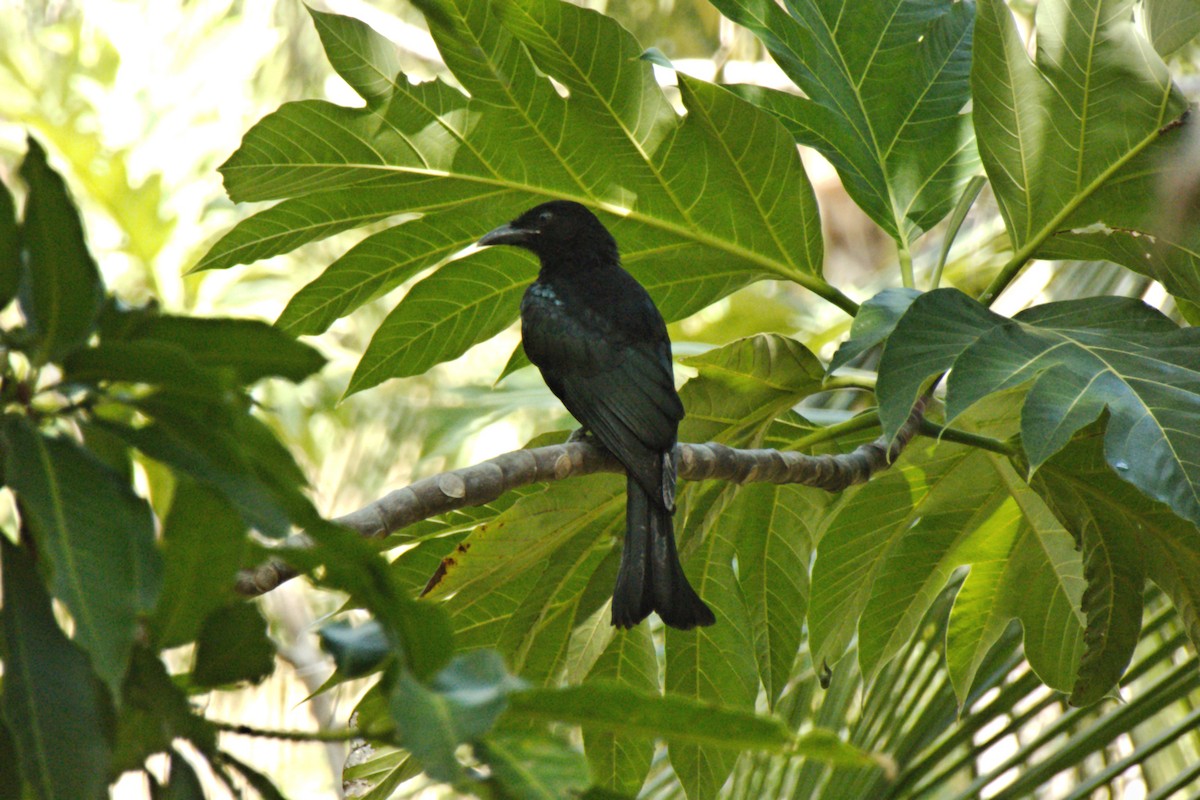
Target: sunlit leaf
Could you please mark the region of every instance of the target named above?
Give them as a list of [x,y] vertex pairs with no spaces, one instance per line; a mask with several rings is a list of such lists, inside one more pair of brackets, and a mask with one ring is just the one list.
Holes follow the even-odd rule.
[[1169,290],[1192,300],[1200,299],[1200,271],[1194,231],[1173,231],[1157,203],[1157,177],[1171,168],[1171,147],[1180,137],[1175,123],[1187,106],[1158,54],[1133,24],[1133,0],[1057,0],[1037,5],[1036,57],[1031,60],[1006,4],[999,0],[980,0],[972,76],[976,130],[980,154],[1018,256],[1109,260],[1161,280]]
[[[669,320],[685,316],[751,281],[770,275],[793,279],[849,309],[853,305],[816,276],[822,257],[815,202],[790,136],[776,120],[717,87],[680,76],[687,117],[675,114],[632,38],[602,14],[548,0],[527,0],[503,5],[433,2],[444,22],[432,31],[447,63],[471,98],[437,81],[414,86],[401,74],[383,82],[379,40],[360,24],[321,15],[320,26],[356,34],[324,39],[332,58],[371,100],[367,109],[347,109],[316,101],[288,104],[256,126],[222,169],[230,195],[239,200],[286,199],[282,205],[243,222],[200,265],[220,266],[285,251],[314,238],[405,211],[421,215],[364,241],[296,297],[280,322],[296,331],[311,332],[450,255],[523,208],[549,198],[576,199],[599,211],[618,239],[628,268],[645,283]],[[515,254],[482,253],[444,267],[406,297],[377,335],[352,386],[353,391],[452,357],[512,322],[521,285],[533,277],[529,265],[505,278],[503,289],[487,276],[503,263],[528,264]],[[457,308],[445,323],[422,324],[434,295]],[[569,99],[561,97],[538,69],[572,88]],[[414,186],[427,183],[436,199],[425,203]],[[600,45],[613,57],[595,60],[586,54]],[[459,282],[449,287],[436,279],[445,270]],[[296,147],[296,131],[303,129],[306,145]]]
[[545,491],[524,497],[495,519],[478,526],[443,562],[444,568],[429,592],[430,599],[449,598],[448,606],[460,637],[478,646],[495,646],[517,606],[538,581],[531,576],[538,576],[553,562],[556,551],[585,529],[599,532],[596,526],[606,526],[624,514],[624,481],[616,476],[595,476],[590,478],[552,484]]
[[[709,511],[703,524],[704,539],[683,558],[684,570],[694,588],[710,607],[717,619],[714,625],[687,631],[668,629],[666,635],[666,692],[701,704],[716,704],[732,710],[752,711],[759,683],[750,613],[739,589],[732,563],[735,552],[734,538],[738,532],[720,525],[721,510],[726,499],[723,495]],[[689,796],[693,798],[710,797],[724,783],[736,760],[736,755],[713,743],[692,738],[691,731],[670,725],[666,739],[672,766]]]
[[682,359],[683,364],[698,369],[698,375],[686,383],[681,392],[687,415],[681,426],[681,437],[686,441],[716,441],[733,446],[752,446],[772,420],[806,396],[820,390],[825,371],[816,357],[801,344],[793,339],[775,334],[761,334],[736,341],[698,356]]
[[1157,52],[1164,58],[1177,51],[1200,35],[1200,4],[1194,0],[1144,0],[1146,30]]
[[[654,751],[654,743],[619,732],[602,732],[584,728],[583,735],[585,751],[594,779],[600,786],[632,796],[637,796],[649,771]],[[659,687],[658,662],[653,639],[644,624],[625,631],[611,628],[607,619],[601,619],[606,631],[611,631],[611,639],[587,675],[589,680],[613,681],[648,694],[657,694]]]
[[395,46],[364,23],[352,18],[323,12],[308,7],[308,11],[313,20],[331,64],[341,77],[369,104],[381,102],[388,97],[400,72],[400,65]]
[[760,484],[742,486],[721,515],[720,524],[737,533],[735,540],[739,569],[739,583],[747,602],[753,624],[756,656],[769,707],[773,707],[788,681],[802,639],[803,625],[809,602],[809,566],[817,525],[827,503],[827,493],[798,486]]
[[1074,686],[1084,645],[1084,618],[1081,606],[1084,587],[1083,565],[1073,539],[1012,468],[994,457],[988,458],[1015,502],[1003,504],[988,525],[969,537],[971,568],[955,598],[946,631],[946,663],[960,706],[969,702],[970,691],[991,650],[999,642],[1013,619],[1021,620],[1025,657],[1043,683],[1065,693]]
[[559,798],[578,796],[591,783],[587,763],[579,752],[562,739],[543,733],[496,733],[485,738],[479,749],[480,754],[492,770],[494,782],[501,787],[505,797],[510,797],[514,800],[555,800]]
[[835,165],[849,194],[905,251],[915,237],[948,214],[976,163],[969,116],[963,110],[968,103],[974,5],[946,0],[906,0],[897,3],[863,5],[849,0],[795,0],[784,5],[768,0],[715,0],[722,13],[753,31],[805,96],[753,87],[739,87],[742,93],[778,116],[800,143],[816,148]]
[[85,343],[94,328],[101,306],[104,289],[100,274],[87,248],[78,214],[63,179],[47,165],[45,151],[34,139],[28,138],[28,154],[21,167],[21,175],[29,189],[25,209],[21,239],[27,258],[20,296],[21,307],[34,337],[34,358],[39,363],[55,361]]

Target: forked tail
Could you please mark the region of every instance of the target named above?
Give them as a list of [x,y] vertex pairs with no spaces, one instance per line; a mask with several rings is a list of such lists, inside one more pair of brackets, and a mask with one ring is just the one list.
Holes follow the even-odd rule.
[[612,603],[612,625],[623,628],[632,628],[655,610],[667,626],[684,630],[713,624],[716,618],[687,580],[678,557],[672,525],[672,513],[659,502],[654,502],[638,482],[631,477],[627,481],[627,531]]

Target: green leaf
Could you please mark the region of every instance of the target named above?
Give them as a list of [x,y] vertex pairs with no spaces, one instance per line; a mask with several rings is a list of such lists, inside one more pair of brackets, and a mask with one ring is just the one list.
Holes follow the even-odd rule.
[[2,569],[3,611],[0,620],[4,644],[4,676],[0,710],[15,745],[23,777],[39,800],[99,800],[107,795],[113,732],[111,726],[112,708],[84,653],[61,632],[54,618],[50,601],[27,548],[17,547],[0,534],[0,565]]
[[[584,750],[594,779],[600,786],[634,797],[638,795],[649,771],[654,753],[653,743],[626,734],[585,729],[583,733]],[[607,619],[602,619],[605,630],[611,632],[611,639],[588,673],[588,681],[610,681],[646,694],[657,694],[659,689],[658,664],[654,641],[647,626],[640,625],[626,631],[612,628]]]
[[244,565],[250,552],[244,520],[218,492],[181,476],[176,485],[170,510],[163,528],[164,589],[152,620],[156,644],[164,648],[177,646],[195,639],[205,618],[214,611],[235,602],[234,580],[238,569]]
[[[624,481],[618,477],[605,475],[552,484],[545,491],[523,497],[493,520],[479,525],[444,562],[445,571],[428,592],[429,599],[452,597],[448,606],[455,619],[455,628],[465,641],[475,646],[495,646],[512,613],[534,584],[556,551],[585,530],[594,530],[597,525],[606,526],[624,515]],[[484,638],[483,627],[493,628],[494,634]]]
[[1016,503],[1005,502],[984,528],[968,537],[971,558],[970,571],[955,598],[946,631],[946,663],[960,707],[970,702],[969,693],[988,655],[1014,619],[1022,623],[1025,656],[1041,682],[1061,692],[1070,692],[1075,683],[1084,646],[1085,621],[1081,607],[1084,588],[1083,566],[1073,538],[1010,466],[989,455],[990,461]]
[[1143,5],[1145,14],[1144,21],[1147,34],[1159,55],[1165,58],[1180,49],[1200,35],[1200,4],[1195,0],[1146,0]]
[[[646,285],[668,319],[678,319],[753,281],[768,276],[789,277],[848,309],[854,304],[817,277],[822,256],[816,205],[790,136],[773,118],[723,90],[682,76],[680,84],[687,117],[675,114],[632,38],[604,15],[549,0],[477,5],[463,2],[431,4],[447,22],[432,31],[456,79],[471,93],[470,98],[436,80],[417,85],[397,74],[389,87],[370,80],[371,108],[348,109],[313,101],[286,105],[256,125],[222,169],[230,196],[237,200],[286,199],[279,207],[242,222],[201,264],[218,266],[284,251],[314,238],[398,213],[422,214],[363,242],[297,296],[280,321],[290,330],[310,333],[424,269],[438,264],[517,211],[551,198],[579,200],[601,213],[620,243],[626,265]],[[482,253],[440,268],[458,277],[447,298],[468,309],[443,326],[422,316],[440,283],[419,284],[376,338],[370,358],[361,365],[353,390],[453,357],[505,326],[516,316],[516,281],[510,275],[497,285],[493,272],[519,256]],[[363,48],[327,38],[330,55],[337,62],[364,65]],[[357,24],[322,16],[318,24],[349,30]],[[564,99],[539,71],[572,88]],[[426,203],[414,187],[422,181],[438,199]]]
[[1106,407],[1111,414],[1106,437],[1106,459],[1121,477],[1193,522],[1200,522],[1200,439],[1194,435],[1200,407],[1200,336],[1194,328],[1179,329],[1162,314],[1134,299],[1110,297],[1053,303],[1031,308],[1009,319],[996,315],[959,292],[947,288],[919,297],[898,325],[884,350],[879,379],[880,413],[886,430],[893,433],[906,417],[913,398],[926,378],[953,368],[948,382],[947,413],[950,420],[987,394],[1031,382],[1022,411],[1021,430],[1024,447],[1034,469],[1068,443],[1074,433],[1095,420]]
[[[847,648],[861,621],[869,636],[889,638],[902,618],[910,628],[916,624],[908,615],[922,613],[932,599],[927,593],[940,591],[949,575],[935,570],[940,552],[931,546],[932,563],[924,563],[920,569],[898,557],[898,548],[915,549],[924,538],[943,539],[960,534],[975,510],[970,502],[988,498],[991,487],[966,478],[960,482],[949,479],[957,475],[969,450],[961,446],[910,445],[890,469],[863,486],[849,491],[823,524],[813,570],[808,612],[809,646],[814,664],[836,661]],[[896,605],[897,618],[878,623],[863,613],[876,592],[875,583],[890,569],[899,572],[910,566],[914,569],[904,589],[914,606]],[[877,641],[875,655],[864,662],[864,668],[877,667],[887,649]],[[888,585],[904,584],[902,575],[888,579]],[[921,525],[913,538],[908,535],[913,525]]]
[[759,675],[766,693],[768,707],[773,708],[791,676],[793,664],[800,647],[809,598],[809,565],[818,522],[828,505],[828,493],[793,485],[778,486],[758,483],[741,486],[721,515],[720,525],[736,533],[735,544],[739,568],[739,584],[747,602],[752,622]]
[[[672,629],[666,631],[666,689],[668,693],[734,710],[752,711],[759,683],[755,658],[754,634],[749,611],[740,590],[732,565],[735,553],[734,539],[741,532],[720,524],[723,509],[730,492],[723,493],[705,513],[702,524],[704,539],[690,553],[684,544],[684,569],[697,593],[709,604],[717,619],[716,625],[684,632]],[[735,755],[706,741],[697,741],[679,727],[673,726],[664,730],[672,766],[690,798],[712,797],[725,781],[737,760]],[[687,519],[695,519],[701,511],[688,508]]]
[[862,304],[851,326],[849,339],[840,346],[829,363],[828,372],[833,372],[888,338],[899,320],[920,294],[918,290],[901,287],[894,287],[883,290]]
[[1133,0],[1057,0],[1039,5],[1036,14],[1036,59],[1032,60],[1003,0],[983,0],[978,4],[977,39],[972,75],[976,130],[980,154],[1015,250],[1014,265],[1033,257],[1112,260],[1161,280],[1169,290],[1195,301],[1200,295],[1200,264],[1196,260],[1195,235],[1171,231],[1169,219],[1156,202],[1158,176],[1172,168],[1168,150],[1179,137],[1173,124],[1187,106],[1161,59],[1133,23]]
[[163,389],[135,400],[132,404],[152,421],[140,427],[96,419],[96,424],[120,437],[142,453],[220,492],[242,515],[245,522],[269,537],[283,537],[291,531],[292,522],[306,526],[320,524],[320,517],[302,491],[306,479],[288,450],[280,444],[269,427],[250,413],[243,397],[198,395]]
[[16,217],[16,210],[13,198],[7,186],[0,180],[0,309],[6,307],[16,295],[22,273],[20,230]]
[[220,752],[218,762],[219,766],[223,768],[223,773],[227,776],[231,771],[235,773],[264,800],[287,800],[274,784],[270,778],[236,758],[227,752]]
[[87,249],[81,222],[63,181],[48,165],[43,148],[31,136],[28,140],[28,152],[19,172],[29,189],[25,208],[22,237],[27,260],[20,303],[35,340],[34,361],[39,364],[57,360],[84,344],[93,331],[103,302],[104,287],[96,265]]
[[[321,274],[292,297],[276,324],[294,335],[323,333],[335,320],[404,283],[426,269],[440,265],[481,237],[477,220],[484,215],[499,219],[515,216],[529,203],[526,197],[510,190],[481,193],[472,183],[422,178],[422,183],[401,189],[387,188],[365,192],[357,188],[347,191],[355,197],[350,213],[369,200],[371,209],[387,208],[389,216],[403,211],[422,215],[366,238],[328,266]],[[320,213],[328,214],[344,206],[331,196],[342,192],[312,194],[282,203],[255,218],[284,215],[274,226],[292,236],[309,229],[297,227],[291,222],[294,215],[303,215],[307,226],[315,226],[318,216],[292,206],[303,203],[320,204]],[[463,283],[458,288],[465,296],[478,288]],[[347,216],[345,228],[363,223],[360,219]],[[526,279],[531,280],[536,271],[526,267]],[[517,314],[515,305],[507,311],[511,319]],[[244,225],[231,232],[230,237],[240,231]]]
[[491,768],[493,781],[500,786],[504,797],[516,800],[556,800],[560,798],[577,796],[590,785],[588,765],[580,753],[564,741],[551,735],[535,733],[496,733],[485,738],[479,749],[480,756]]
[[1086,650],[1080,663],[1079,675],[1070,698],[1071,705],[1086,706],[1099,701],[1114,688],[1131,660],[1141,631],[1145,574],[1141,554],[1134,539],[1122,531],[1099,523],[1083,527],[1082,540],[1087,588],[1082,599],[1082,606],[1089,619],[1085,636]]
[[809,760],[822,762],[838,767],[875,768],[886,767],[891,764],[889,756],[869,753],[847,742],[832,731],[820,728],[816,728],[798,736],[794,749],[797,755]]
[[951,210],[975,160],[968,113],[962,112],[969,99],[968,80],[972,48],[973,4],[938,0],[910,0],[864,7],[850,0],[795,0],[783,6],[769,0],[716,0],[714,4],[724,15],[753,31],[805,96],[744,86],[740,91],[780,118],[800,143],[816,148],[835,165],[850,196],[905,250],[919,233],[929,229]]
[[524,684],[509,674],[497,653],[482,650],[458,656],[436,675],[428,687],[406,674],[401,676],[392,692],[389,707],[398,730],[401,745],[410,751],[430,777],[443,782],[454,782],[462,771],[454,752],[460,744],[480,739],[489,731],[507,707],[511,693]]
[[348,791],[356,791],[363,800],[390,800],[398,786],[402,783],[421,774],[421,767],[409,753],[398,748],[377,744],[359,746],[354,753],[355,759],[342,770],[342,780]]
[[668,738],[672,741],[732,751],[749,750],[786,753],[794,744],[795,738],[777,718],[753,714],[752,708],[740,708],[669,693],[665,695],[636,689],[626,684],[596,680],[579,686],[527,690],[510,696],[507,718],[537,722],[562,722],[581,726],[586,730],[650,739]]
[[196,650],[192,678],[196,686],[210,688],[245,682],[258,684],[273,672],[275,665],[275,646],[267,635],[266,623],[256,606],[248,602],[237,602],[211,612],[203,621],[196,640]]
[[0,710],[0,800],[22,800],[25,786],[20,773],[20,766],[16,744],[3,719],[2,707]]
[[1197,636],[1196,602],[1200,599],[1194,579],[1182,577],[1200,555],[1200,531],[1119,479],[1105,463],[1107,439],[1095,425],[1044,465],[1034,476],[1033,485],[1066,528],[1082,542],[1087,568],[1088,587],[1083,599],[1088,618],[1087,649],[1070,702],[1079,706],[1098,701],[1116,685],[1130,661],[1141,630],[1143,589],[1146,576],[1167,590],[1188,626],[1189,636]]
[[333,657],[338,672],[345,678],[360,677],[376,671],[392,652],[384,628],[376,621],[370,620],[356,627],[346,622],[335,622],[322,626],[318,632],[322,648]]
[[304,244],[322,239],[359,226],[372,224],[400,214],[432,213],[448,204],[452,205],[475,197],[477,191],[469,184],[454,184],[441,179],[417,175],[389,176],[360,185],[316,191],[278,203],[243,220],[219,239],[193,268],[192,272],[210,269],[223,269],[289,252]]
[[202,783],[191,764],[177,751],[172,751],[168,779],[161,792],[156,796],[156,800],[204,800],[205,795]]
[[386,379],[421,374],[437,363],[455,358],[479,341],[489,338],[510,325],[526,285],[537,272],[526,255],[495,247],[472,259],[451,263],[416,285],[387,317],[375,333],[351,379],[347,395],[376,385]]
[[216,753],[217,731],[207,720],[194,711],[184,690],[177,685],[156,653],[144,647],[136,647],[131,662],[131,666],[125,682],[121,705],[117,719],[117,730],[113,769],[118,773],[142,768],[147,758],[170,750],[177,739],[185,739],[201,753],[211,759]]
[[314,541],[314,548],[279,548],[273,553],[311,575],[322,569],[318,583],[347,593],[355,604],[369,611],[383,625],[398,661],[420,680],[425,680],[447,664],[454,651],[450,622],[444,609],[430,602],[414,601],[395,580],[383,559],[373,546],[354,532],[325,523],[307,528],[306,532]]
[[[911,443],[894,466],[862,487],[850,489],[827,517],[820,537],[813,577],[809,615],[810,648],[816,665],[840,657],[857,632],[858,656],[864,681],[870,686],[892,660],[906,651],[939,598],[961,566],[970,568],[951,615],[945,654],[951,682],[962,703],[984,659],[1014,618],[1022,623],[1029,663],[1048,685],[1067,692],[1075,681],[1084,628],[1079,606],[1083,571],[1072,540],[1006,460],[986,451],[954,444],[916,441]],[[1015,391],[989,400],[960,422],[969,431],[1005,438],[1016,428]]]
[[308,6],[308,9],[334,70],[370,105],[384,101],[395,87],[395,78],[400,72],[400,62],[395,45],[377,33],[367,25],[352,18],[318,11]]
[[50,568],[53,593],[67,606],[75,623],[75,641],[89,654],[95,671],[117,697],[125,674],[140,616],[154,609],[162,584],[162,562],[154,543],[154,528],[150,508],[116,474],[72,440],[44,436],[35,431],[23,418],[11,416],[4,419],[3,433],[6,444],[5,480],[16,494],[37,546]]
[[232,388],[229,382],[198,366],[183,347],[167,343],[148,341],[104,341],[95,346],[77,350],[66,356],[63,362],[63,379],[69,383],[99,384],[109,382],[137,383],[170,387],[182,392],[215,396]]
[[680,437],[685,441],[715,441],[732,446],[754,446],[770,422],[804,397],[820,390],[825,372],[816,357],[799,342],[777,334],[760,334],[736,341],[698,356],[683,359],[682,364],[698,369],[698,375],[686,383],[680,392],[687,414],[681,426]]
[[[513,579],[532,585],[503,625],[496,647],[509,662],[513,670],[531,683],[546,683],[556,679],[563,660],[567,655],[568,644],[586,588],[599,565],[614,552],[613,543],[623,530],[623,515],[604,513],[594,523],[584,526],[552,554],[534,581],[532,572]],[[501,594],[509,594],[507,587],[501,587]]]
[[165,315],[152,317],[133,327],[125,336],[132,342],[164,343],[182,348],[195,363],[203,368],[232,370],[239,385],[249,384],[266,377],[275,376],[298,382],[320,370],[326,361],[314,348],[295,340],[277,328],[257,320],[226,318],[199,318]]

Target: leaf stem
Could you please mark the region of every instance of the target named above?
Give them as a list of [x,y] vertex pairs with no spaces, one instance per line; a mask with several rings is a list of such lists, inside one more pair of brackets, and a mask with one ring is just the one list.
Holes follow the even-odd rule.
[[241,735],[301,742],[343,742],[360,739],[384,742],[388,741],[386,733],[371,733],[358,729],[348,729],[317,731],[285,730],[261,728],[242,724],[212,720],[207,721],[219,731]]
[[905,288],[915,288],[915,281],[912,255],[907,240],[897,242],[897,249],[902,283]]
[[949,252],[961,228],[963,222],[986,182],[983,176],[975,175],[968,182],[963,191],[949,220],[941,250],[930,281],[930,290],[937,289],[940,284]]
[[792,443],[792,449],[801,450],[813,445],[836,439],[847,434],[879,427],[879,420],[877,414],[872,412],[862,414],[840,423],[823,427],[806,436],[799,439]]
[[854,301],[834,286],[819,278],[800,272],[789,272],[788,277],[795,282],[836,306],[852,317],[857,315],[860,305]]
[[923,418],[918,428],[918,434],[931,438],[959,443],[1007,456],[1014,456],[1018,454],[1017,448],[1001,440],[972,433],[959,429],[942,426]]
[[870,374],[857,374],[855,375],[838,375],[826,378],[822,384],[822,391],[829,391],[843,389],[859,389],[867,391],[875,391],[877,380],[877,376]]

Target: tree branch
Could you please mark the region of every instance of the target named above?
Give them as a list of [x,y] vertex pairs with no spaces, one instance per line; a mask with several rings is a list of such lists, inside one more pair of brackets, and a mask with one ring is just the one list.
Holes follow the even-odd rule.
[[[624,473],[622,465],[604,448],[587,440],[509,452],[472,466],[431,476],[392,492],[369,505],[333,520],[369,538],[380,539],[417,522],[465,507],[483,505],[516,488],[534,483],[557,481],[601,472]],[[890,444],[883,436],[846,454],[812,456],[792,451],[761,449],[735,449],[718,443],[680,444],[676,447],[679,477],[686,480],[724,480],[738,483],[761,482],[804,485],[835,492],[866,481],[892,464],[920,427],[928,400],[925,396],[916,402],[911,414]],[[260,596],[296,576],[296,570],[282,561],[272,560],[238,574],[237,591],[246,596]],[[288,538],[290,546],[306,546],[307,538],[301,534]]]

